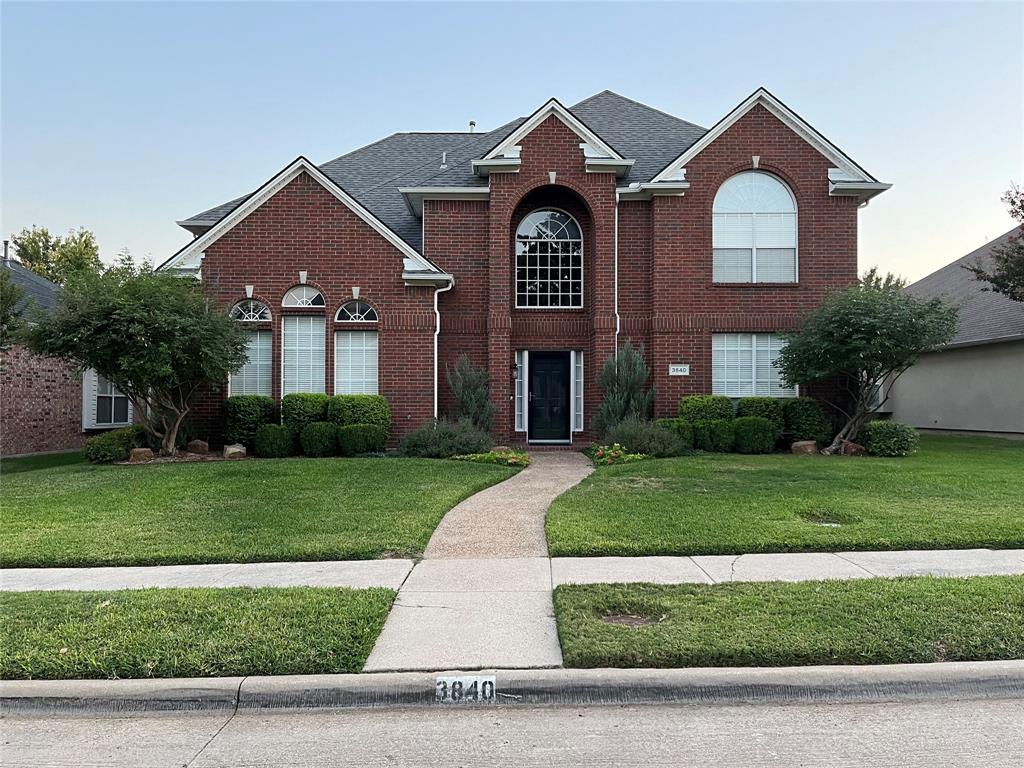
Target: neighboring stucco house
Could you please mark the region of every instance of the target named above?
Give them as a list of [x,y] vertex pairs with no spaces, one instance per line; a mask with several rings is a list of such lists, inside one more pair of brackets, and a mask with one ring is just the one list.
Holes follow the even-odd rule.
[[894,419],[919,428],[1024,435],[1024,304],[988,290],[963,266],[977,263],[992,268],[992,249],[1024,233],[1020,226],[908,287],[908,293],[924,298],[943,297],[960,307],[958,331],[952,343],[938,351],[923,355],[915,366],[903,374],[890,389],[887,409],[891,409]]
[[450,408],[444,368],[463,352],[489,371],[497,440],[565,444],[590,438],[589,425],[602,396],[596,381],[602,365],[626,339],[644,345],[652,368],[656,416],[674,415],[680,396],[693,393],[790,396],[773,365],[781,338],[831,288],[857,279],[857,211],[868,200],[887,188],[765,89],[759,89],[708,130],[606,90],[568,108],[553,98],[533,113],[487,132],[425,133],[398,133],[319,166],[299,157],[254,192],[178,222],[196,237],[162,267],[199,274],[209,295],[251,329],[250,364],[196,408],[194,431],[215,430],[223,398],[231,393],[262,393],[278,398],[289,392],[378,393],[387,396],[394,414],[396,437]]
[[[94,432],[128,425],[132,418],[132,409],[127,397],[102,377],[90,370],[81,375],[71,366],[59,359],[37,355],[20,345],[0,352],[0,457],[77,449]],[[5,258],[1,267],[10,273],[11,281],[25,289],[19,307],[29,319],[34,310],[53,311],[60,287],[16,262]]]

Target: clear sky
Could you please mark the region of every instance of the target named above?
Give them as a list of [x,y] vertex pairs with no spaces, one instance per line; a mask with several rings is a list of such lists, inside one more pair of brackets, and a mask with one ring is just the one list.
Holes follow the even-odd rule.
[[919,278],[1012,227],[999,195],[1013,182],[1023,183],[1024,3],[723,3],[413,3],[2,3],[2,230],[5,237],[32,223],[60,232],[82,225],[95,231],[107,261],[122,247],[160,261],[191,238],[173,222],[252,190],[301,153],[319,163],[399,130],[464,130],[471,118],[485,131],[556,96],[568,105],[606,88],[709,127],[758,86],[765,85],[874,175],[896,185],[860,213],[860,263]]

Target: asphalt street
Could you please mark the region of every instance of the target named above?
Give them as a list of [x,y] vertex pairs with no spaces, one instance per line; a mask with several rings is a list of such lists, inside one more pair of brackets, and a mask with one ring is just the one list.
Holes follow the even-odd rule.
[[1024,700],[985,700],[868,704],[711,706],[675,705],[445,709],[332,710],[110,715],[11,715],[1,719],[3,768],[22,766],[191,766],[524,766],[572,765],[592,768],[623,765],[728,767],[745,766],[891,766],[902,768],[949,766],[1024,766]]

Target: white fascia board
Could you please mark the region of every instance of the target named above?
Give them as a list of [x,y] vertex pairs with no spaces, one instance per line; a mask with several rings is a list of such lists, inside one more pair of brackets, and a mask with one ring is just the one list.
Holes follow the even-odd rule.
[[586,171],[589,173],[608,173],[613,172],[620,178],[628,173],[635,161],[631,159],[601,158],[586,158]]
[[403,272],[403,279],[406,285],[411,286],[419,286],[444,285],[454,283],[454,276],[450,274],[435,271],[431,272],[418,271],[411,271],[407,270]]
[[422,217],[424,200],[485,200],[489,198],[489,187],[403,187],[398,190],[403,196],[410,211],[417,217]]
[[440,273],[438,269],[330,179],[311,162],[303,157],[299,157],[205,233],[196,238],[161,265],[158,269],[172,269],[182,262],[186,263],[211,245],[243,219],[262,205],[302,173],[308,174],[406,257],[416,263],[426,272]]
[[474,174],[478,176],[486,176],[493,172],[519,173],[521,162],[520,158],[506,158],[502,157],[498,158],[477,160],[471,160],[471,166]]
[[621,200],[649,200],[655,196],[683,196],[690,187],[689,181],[672,181],[657,183],[645,183],[617,188],[618,193]]
[[829,196],[850,196],[857,197],[861,203],[865,203],[875,196],[891,188],[893,184],[877,182],[842,181],[829,181]]
[[625,159],[557,100],[552,98],[536,111],[495,147],[484,156],[483,160],[489,160],[503,156],[506,150],[520,143],[521,139],[527,135],[550,116],[554,116],[560,120],[585,142],[609,158],[620,160]]
[[877,183],[878,181],[836,147],[821,134],[764,88],[762,87],[749,96],[706,133],[700,139],[653,178],[654,182],[666,180],[685,168],[686,164],[695,157],[754,107],[761,105],[837,166],[845,176],[852,180]]

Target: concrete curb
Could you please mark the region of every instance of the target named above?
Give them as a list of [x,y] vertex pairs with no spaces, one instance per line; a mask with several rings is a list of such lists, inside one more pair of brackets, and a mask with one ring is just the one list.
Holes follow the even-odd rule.
[[[947,699],[993,699],[1024,698],[1024,661],[1004,661],[865,666],[828,666],[776,668],[710,668],[667,670],[571,669],[490,671],[496,678],[495,706],[535,706],[660,703],[717,705],[742,704],[858,703]],[[470,703],[438,704],[435,699],[435,673],[412,672],[338,675],[107,681],[5,681],[0,684],[0,709],[6,713],[97,713],[151,711],[237,710],[241,713],[273,709],[427,707],[483,706]]]

